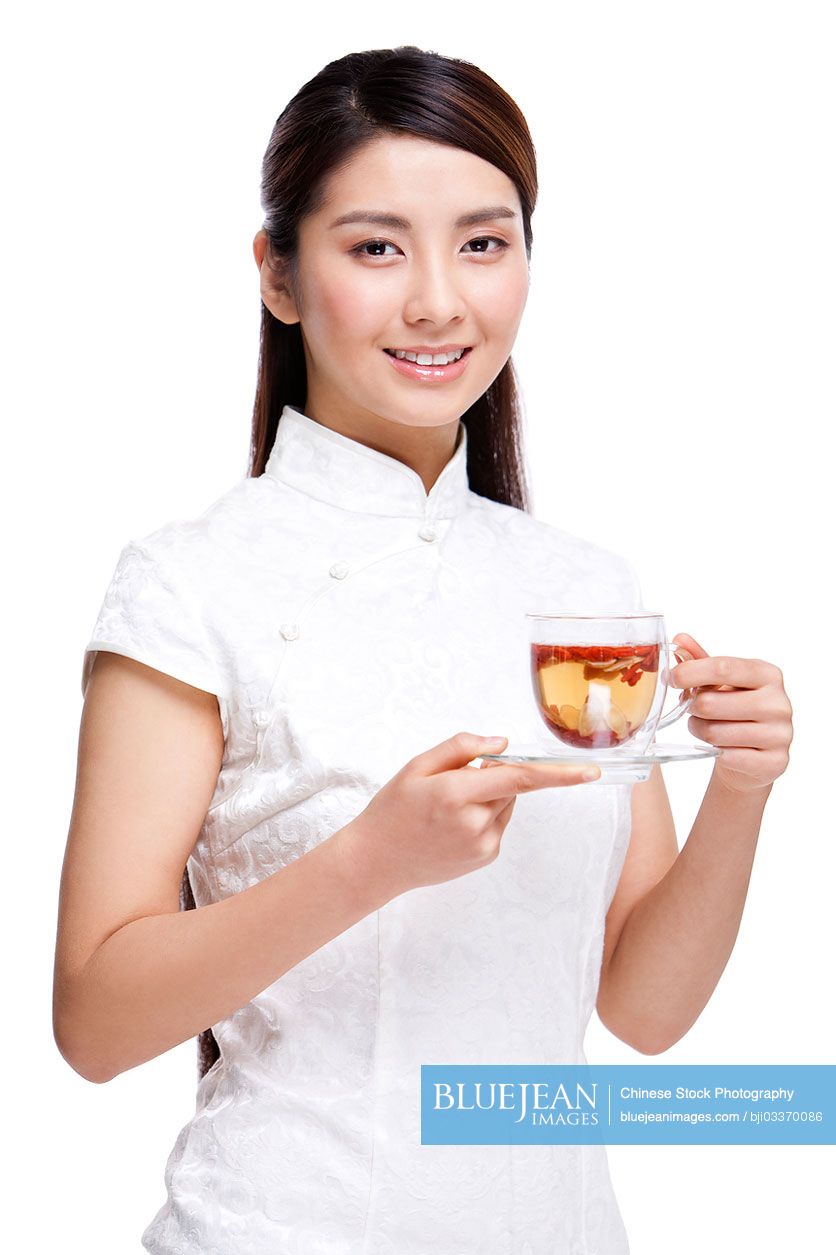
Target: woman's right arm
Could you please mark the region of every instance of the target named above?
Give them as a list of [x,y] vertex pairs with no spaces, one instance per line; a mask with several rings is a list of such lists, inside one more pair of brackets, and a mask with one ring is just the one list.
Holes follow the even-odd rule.
[[223,754],[223,736],[216,697],[117,653],[100,651],[90,675],[81,722],[76,789],[61,881],[53,994],[53,1028],[60,1054],[84,1078],[100,1083],[161,1054],[235,1012],[300,962],[403,891],[467,874],[495,859],[518,792],[580,782],[580,768],[546,765],[491,764],[491,772],[467,767],[486,750],[486,738],[462,732],[410,760],[355,819],[287,866],[222,901],[187,911],[179,910],[179,893],[184,869],[214,793]]
[[287,867],[223,901],[184,912],[178,908],[183,871],[214,792],[223,753],[223,737],[216,697],[118,654],[101,651],[92,669],[81,721],[75,796],[61,880],[53,993],[53,1030],[60,1053],[79,1074],[96,1083],[105,1081],[172,1048],[240,1008],[289,969],[381,905],[371,882],[358,884],[330,837]]

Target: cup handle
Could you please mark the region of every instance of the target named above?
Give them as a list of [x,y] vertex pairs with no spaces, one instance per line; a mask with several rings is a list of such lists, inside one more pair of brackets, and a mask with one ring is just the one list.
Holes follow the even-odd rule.
[[[663,716],[655,727],[657,731],[662,728],[668,726],[683,716],[691,708],[697,689],[683,689],[680,694],[678,702],[668,714]],[[688,653],[686,647],[679,647],[671,642],[664,642],[662,647],[668,656],[667,669],[670,670],[669,656],[672,652],[675,656],[678,649]],[[668,677],[666,675],[666,687]]]

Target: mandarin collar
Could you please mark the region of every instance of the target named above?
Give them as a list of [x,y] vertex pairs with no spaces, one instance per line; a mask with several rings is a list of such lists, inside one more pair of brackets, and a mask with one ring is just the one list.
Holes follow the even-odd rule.
[[284,405],[274,443],[265,467],[265,473],[311,497],[349,511],[382,516],[444,519],[453,517],[463,508],[469,493],[467,469],[467,429],[460,419],[456,448],[428,494],[418,473],[400,461],[319,423],[294,406]]

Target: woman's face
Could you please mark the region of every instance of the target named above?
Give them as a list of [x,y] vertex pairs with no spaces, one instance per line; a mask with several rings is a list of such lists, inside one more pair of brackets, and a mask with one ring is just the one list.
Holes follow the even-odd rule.
[[[509,358],[528,295],[529,277],[519,196],[512,181],[492,164],[460,149],[410,136],[384,137],[370,142],[326,182],[324,205],[300,224],[296,300],[269,287],[268,267],[262,267],[262,295],[267,305],[284,322],[300,321],[307,369],[306,413],[352,434],[383,429],[380,420],[421,428],[453,423],[485,392]],[[443,352],[452,346],[468,348],[460,363],[444,371],[433,365],[397,366],[392,350]],[[372,214],[402,221],[373,221]]]

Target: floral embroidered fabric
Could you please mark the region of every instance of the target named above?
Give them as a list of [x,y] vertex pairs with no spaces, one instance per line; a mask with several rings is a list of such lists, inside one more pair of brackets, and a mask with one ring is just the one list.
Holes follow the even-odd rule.
[[[426,1063],[584,1063],[583,1039],[597,994],[605,917],[630,840],[630,785],[580,786],[519,794],[496,861],[475,873],[400,895],[310,956],[213,1029],[222,1056],[198,1085],[194,1115],[178,1135],[165,1168],[166,1199],[141,1236],[144,1249],[158,1255],[621,1255],[629,1250],[602,1146],[421,1146],[420,1066]],[[623,557],[469,490],[466,429],[429,495],[414,470],[286,406],[264,475],[241,480],[195,519],[173,521],[123,548],[85,652],[82,691],[97,650],[115,650],[218,696],[226,747],[213,799],[188,864],[197,907],[225,898],[284,868],[350,821],[408,759],[461,730],[532,740],[542,732],[530,687],[526,611],[633,611],[643,608],[633,568]]]

